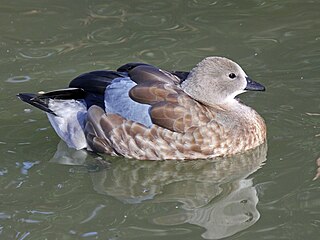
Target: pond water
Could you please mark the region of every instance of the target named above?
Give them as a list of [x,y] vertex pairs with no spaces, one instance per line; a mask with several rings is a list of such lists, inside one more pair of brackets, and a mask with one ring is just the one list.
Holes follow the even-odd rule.
[[[0,239],[232,239],[319,239],[320,229],[320,189],[319,180],[313,180],[317,171],[316,159],[320,157],[320,24],[320,1],[299,1],[295,0],[271,1],[258,0],[232,1],[207,0],[125,1],[80,0],[74,1],[24,0],[18,1],[1,0],[0,9],[0,80],[0,116],[1,126],[0,151],[1,155],[0,172]],[[264,93],[248,93],[241,95],[242,101],[256,109],[266,121],[268,128],[268,144],[242,155],[227,159],[183,162],[176,161],[154,162],[129,160],[122,158],[101,157],[67,149],[54,132],[44,114],[18,100],[15,95],[20,92],[34,92],[66,87],[72,78],[84,72],[97,69],[115,69],[120,65],[131,61],[148,62],[164,69],[189,70],[204,57],[213,55],[225,56],[237,61],[253,79],[265,85],[268,90]]]

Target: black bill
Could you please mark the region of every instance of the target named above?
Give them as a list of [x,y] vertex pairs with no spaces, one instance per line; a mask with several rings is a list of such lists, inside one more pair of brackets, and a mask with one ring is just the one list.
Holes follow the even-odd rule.
[[246,78],[247,82],[247,86],[246,86],[245,90],[258,91],[265,91],[265,87],[261,84],[252,80],[251,78],[247,77]]

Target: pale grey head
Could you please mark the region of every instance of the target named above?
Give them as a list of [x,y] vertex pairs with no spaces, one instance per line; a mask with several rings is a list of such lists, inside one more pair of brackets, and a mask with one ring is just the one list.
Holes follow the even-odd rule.
[[233,101],[236,96],[248,90],[261,91],[265,90],[264,86],[250,79],[239,65],[231,60],[223,57],[208,57],[204,59],[193,68],[188,76],[181,84],[181,88],[190,96],[203,104],[211,106],[225,104]]

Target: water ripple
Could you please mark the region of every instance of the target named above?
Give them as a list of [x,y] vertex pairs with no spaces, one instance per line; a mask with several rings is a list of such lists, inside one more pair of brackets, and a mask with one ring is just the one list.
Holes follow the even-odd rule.
[[14,76],[9,78],[5,81],[7,82],[12,83],[20,83],[27,82],[31,80],[31,77],[29,76]]
[[105,45],[118,44],[128,41],[129,35],[128,37],[128,33],[122,32],[120,32],[116,34],[111,34],[109,33],[113,30],[112,29],[111,27],[106,27],[104,28],[100,28],[94,31],[87,35],[88,40],[91,40],[96,43]]
[[100,211],[102,209],[106,207],[106,205],[102,205],[102,204],[98,206],[97,206],[87,218],[80,222],[81,224],[86,223],[90,221],[95,218]]
[[20,52],[19,53],[23,58],[30,59],[41,59],[51,57],[54,53],[55,55],[55,51],[52,51],[52,49],[48,49],[34,48],[36,49],[29,48],[31,49],[23,50]]

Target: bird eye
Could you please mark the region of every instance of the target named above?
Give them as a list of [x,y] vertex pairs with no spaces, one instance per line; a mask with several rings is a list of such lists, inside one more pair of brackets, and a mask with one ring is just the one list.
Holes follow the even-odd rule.
[[237,76],[233,73],[230,73],[229,76],[229,78],[233,79]]

